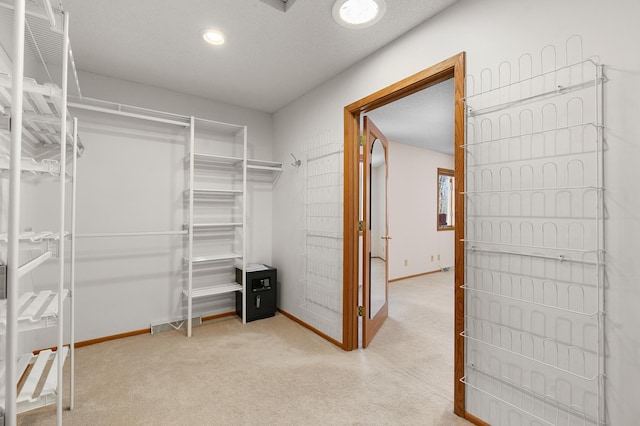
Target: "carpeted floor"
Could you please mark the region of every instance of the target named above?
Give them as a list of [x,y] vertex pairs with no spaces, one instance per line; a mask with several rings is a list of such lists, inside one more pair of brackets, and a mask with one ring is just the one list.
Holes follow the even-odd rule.
[[[63,421],[70,425],[465,425],[469,423],[453,415],[453,272],[447,272],[391,283],[389,317],[367,350],[345,352],[281,315],[243,325],[236,317],[208,322],[195,330],[192,338],[186,338],[182,332],[169,332],[156,335],[145,335],[112,341],[78,349],[76,353],[76,407],[73,412],[65,411]],[[22,425],[55,425],[55,407],[46,408],[20,415],[17,422]]]

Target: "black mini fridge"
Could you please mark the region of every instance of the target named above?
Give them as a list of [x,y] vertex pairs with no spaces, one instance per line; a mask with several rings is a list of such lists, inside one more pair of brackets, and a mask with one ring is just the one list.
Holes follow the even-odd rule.
[[[248,322],[274,316],[277,308],[277,269],[269,266],[264,269],[250,271],[246,273],[247,284],[246,285],[246,321]],[[236,312],[241,317],[243,312],[242,299],[242,292],[237,291],[236,294]],[[242,283],[242,270],[236,267],[236,282]]]

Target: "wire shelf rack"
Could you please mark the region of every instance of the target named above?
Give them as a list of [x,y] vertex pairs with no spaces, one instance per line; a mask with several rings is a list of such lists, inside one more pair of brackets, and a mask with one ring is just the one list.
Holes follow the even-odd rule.
[[[524,54],[513,64],[505,60],[496,70],[482,69],[477,77],[467,76],[465,164],[465,285],[465,324],[466,372],[462,381],[468,386],[469,406],[478,408],[477,415],[493,424],[507,424],[523,416],[542,424],[605,424],[604,395],[604,233],[603,134],[602,91],[605,80],[602,65],[589,58],[583,58],[581,37],[572,35],[566,42],[564,51],[550,45],[543,48],[538,56]],[[562,383],[569,391],[562,394],[548,383]],[[524,371],[531,380],[523,380]],[[540,387],[532,377],[545,385]]]
[[299,304],[305,321],[337,340],[341,340],[342,302],[342,247],[343,205],[343,147],[331,133],[316,135],[306,142],[304,155],[301,165],[304,175],[304,238],[302,254],[303,258],[301,276],[302,291]]

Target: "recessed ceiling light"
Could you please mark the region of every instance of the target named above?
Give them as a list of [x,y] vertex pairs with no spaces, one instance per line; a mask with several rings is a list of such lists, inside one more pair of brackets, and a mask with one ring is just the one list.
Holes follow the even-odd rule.
[[332,11],[334,19],[338,24],[348,28],[363,28],[371,26],[380,20],[383,16],[386,9],[386,5],[384,0],[337,0],[334,4]]
[[225,37],[223,33],[217,30],[213,29],[205,29],[201,31],[202,38],[208,43],[216,46],[224,44],[225,40]]

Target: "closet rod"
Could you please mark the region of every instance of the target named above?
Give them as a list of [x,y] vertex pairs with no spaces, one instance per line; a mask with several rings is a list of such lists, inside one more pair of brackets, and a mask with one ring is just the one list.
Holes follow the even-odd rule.
[[90,233],[78,234],[74,236],[77,238],[91,238],[114,237],[125,237],[148,236],[175,235],[188,235],[187,229],[182,231],[169,231],[131,232],[109,233]]
[[[68,105],[70,107],[87,110],[99,112],[140,119],[185,127],[189,127],[189,123],[186,123],[154,116],[118,110],[113,110],[106,108],[89,105],[76,102],[69,102]],[[119,107],[124,105],[114,103],[113,105]],[[152,110],[144,110],[147,111],[152,112]],[[106,103],[105,101],[99,101]]]
[[[188,128],[195,125],[195,120],[202,123],[224,126],[225,127],[239,127],[224,122],[194,117],[194,123],[191,122],[191,116],[187,116],[168,112],[140,107],[92,98],[85,97],[69,96],[72,102],[67,103],[69,107],[112,114],[175,125]],[[99,106],[92,104],[105,105]]]

